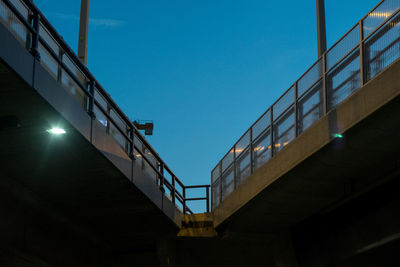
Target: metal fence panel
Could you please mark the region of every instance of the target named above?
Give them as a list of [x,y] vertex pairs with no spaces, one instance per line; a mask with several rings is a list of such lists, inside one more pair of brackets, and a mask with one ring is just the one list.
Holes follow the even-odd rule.
[[230,166],[222,175],[222,200],[224,199],[233,192],[234,188],[234,171],[233,166]]
[[213,183],[218,179],[220,178],[220,164],[218,164],[213,170],[211,175],[212,177],[212,183]]
[[[0,22],[4,24],[17,39],[22,45],[26,46],[30,36],[29,32],[25,26],[9,8],[2,2],[0,2]],[[29,12],[27,7],[22,3],[18,0],[13,0],[11,2],[23,16],[24,18],[28,19]]]
[[400,15],[397,15],[389,21],[380,29],[375,33],[368,38],[364,43],[364,52],[366,64],[366,78],[367,80],[371,79],[388,66],[395,61],[399,57],[400,53],[400,27],[399,23],[400,19]]
[[329,70],[338,62],[344,57],[354,48],[359,44],[359,28],[357,24],[353,29],[346,34],[337,44],[330,49],[326,55],[326,58],[327,70]]
[[368,15],[363,21],[363,33],[365,37],[369,35],[371,33],[389,17],[396,11],[400,8],[400,0],[385,0],[375,9],[370,13]]
[[320,59],[298,80],[298,96],[300,96],[322,77],[323,70],[322,65],[322,60]]
[[274,120],[277,118],[290,107],[294,103],[295,99],[295,86],[292,86],[289,90],[284,93],[277,102],[273,105],[273,110],[272,108],[273,114],[273,118]]
[[297,107],[297,124],[299,134],[303,132],[308,128],[315,122],[323,115],[323,83],[319,82],[307,92],[298,100]]
[[281,150],[292,141],[295,137],[295,126],[294,128],[295,123],[294,108],[290,108],[292,109],[287,110],[284,114],[274,122],[273,127],[274,148],[274,152],[278,152]]
[[328,107],[329,110],[335,107],[360,87],[360,68],[359,49],[357,49],[347,57],[343,60],[334,68],[328,73],[327,78],[327,85]]
[[235,147],[235,156],[237,157],[249,146],[250,142],[250,130],[248,130],[241,138],[236,144]]
[[265,163],[271,158],[271,141],[270,130],[269,128],[263,133],[265,134],[261,135],[257,140],[256,139],[253,145],[253,151],[254,169],[258,169],[260,167]]
[[241,156],[237,159],[236,170],[236,186],[240,185],[242,183],[250,176],[251,172],[251,164],[250,149],[247,149],[247,150],[243,152]]
[[255,139],[268,128],[271,124],[271,118],[270,109],[260,117],[252,127],[252,130],[253,140]]
[[222,160],[221,165],[222,163],[222,171],[225,171],[227,167],[228,167],[233,163],[234,157],[234,149],[232,148],[224,157]]
[[221,194],[220,196],[221,189],[220,185],[221,187],[220,179],[217,179],[212,185],[212,209],[213,209],[217,206],[218,206],[221,201]]

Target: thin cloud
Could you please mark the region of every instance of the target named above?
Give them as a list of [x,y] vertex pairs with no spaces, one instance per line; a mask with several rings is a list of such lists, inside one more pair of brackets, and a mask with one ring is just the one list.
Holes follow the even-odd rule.
[[121,26],[124,22],[120,20],[110,19],[103,19],[89,18],[89,23],[94,26],[99,26],[112,27],[116,27]]
[[[96,27],[98,26],[103,27],[107,27],[111,28],[118,27],[124,24],[124,21],[114,19],[104,18],[89,18],[89,24]],[[58,13],[50,13],[49,17],[52,17],[56,19],[65,20],[79,21],[79,17],[75,15],[70,14]]]

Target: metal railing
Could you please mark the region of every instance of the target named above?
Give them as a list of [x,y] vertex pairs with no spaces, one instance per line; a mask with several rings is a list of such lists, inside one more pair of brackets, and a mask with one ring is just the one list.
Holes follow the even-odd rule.
[[256,170],[279,152],[295,138],[362,86],[394,62],[400,57],[400,0],[383,0],[353,27],[316,61],[242,136],[211,172],[212,196],[212,209],[219,205],[222,201]]
[[[133,160],[141,161],[143,171],[158,185],[160,189],[177,207],[182,209],[184,213],[193,213],[186,203],[187,201],[200,200],[206,200],[207,213],[209,210],[209,191],[210,185],[185,186],[176,176],[160,157],[129,119],[121,110],[87,68],[78,58],[71,48],[66,43],[36,6],[29,0],[0,0],[0,21],[16,38],[40,63],[82,107],[93,119],[98,121],[105,132],[114,138],[123,152]],[[207,197],[197,198],[187,198],[187,189],[195,188],[205,188]]]

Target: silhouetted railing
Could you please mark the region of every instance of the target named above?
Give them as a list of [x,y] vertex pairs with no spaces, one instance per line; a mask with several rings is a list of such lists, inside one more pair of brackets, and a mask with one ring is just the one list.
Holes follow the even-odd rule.
[[165,194],[185,213],[192,213],[185,202],[195,200],[205,200],[209,208],[209,185],[194,187],[205,187],[207,197],[197,198],[187,198],[186,190],[194,186],[185,186],[174,174],[129,119],[121,110],[87,68],[78,58],[71,48],[66,43],[31,0],[0,0],[0,23],[6,26],[21,44],[34,55],[40,63],[82,107],[93,119],[99,122],[105,132],[114,138],[124,152],[133,160],[138,160],[142,161],[143,170],[148,174]]
[[354,26],[314,63],[260,118],[251,126],[211,172],[212,196],[212,209],[217,206],[246,179],[256,170],[277,154],[295,138],[371,79],[381,72],[400,57],[400,16],[399,12],[400,0],[383,0]]

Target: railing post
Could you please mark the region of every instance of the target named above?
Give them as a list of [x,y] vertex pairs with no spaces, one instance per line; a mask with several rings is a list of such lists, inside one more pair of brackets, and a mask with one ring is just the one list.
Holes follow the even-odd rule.
[[211,212],[210,211],[209,202],[209,192],[210,186],[206,186],[206,205],[207,213]]
[[270,139],[271,149],[270,154],[271,152],[271,159],[274,155],[274,151],[275,153],[274,148],[275,150],[274,143],[274,135],[273,118],[273,106],[271,106],[270,111]]
[[129,151],[129,155],[132,160],[135,160],[136,159],[134,155],[134,130],[133,125],[130,129],[129,133],[130,141]]
[[298,111],[297,106],[298,90],[298,83],[296,80],[294,87],[294,112],[295,132],[295,137],[299,136],[298,135]]
[[237,183],[237,173],[236,166],[237,168],[236,163],[236,143],[233,148],[233,165],[232,163],[233,167],[234,181],[233,180],[234,186],[234,190],[236,189]]
[[183,193],[182,191],[183,195],[183,214],[186,214],[186,188],[187,187],[183,186]]
[[40,20],[40,14],[36,13],[34,13],[33,16],[32,25],[34,29],[31,47],[31,52],[34,57],[38,60],[40,60],[40,54],[38,49],[39,43],[39,38]]
[[219,196],[219,200],[218,204],[220,204],[222,201],[222,195],[223,191],[222,189],[223,185],[222,174],[222,161],[220,161],[219,164],[220,166],[219,167],[220,177],[219,175],[220,179],[220,185],[219,189],[220,193]]
[[89,95],[88,112],[89,114],[92,119],[95,119],[94,107],[94,103],[95,87],[95,82],[92,78],[89,83]]
[[175,185],[175,179],[176,179],[174,175],[172,175],[172,191],[171,193],[172,197],[171,195],[172,199],[172,203],[175,204],[175,196],[176,192]]
[[252,128],[251,126],[249,131],[250,137],[249,151],[250,155],[250,173],[253,174],[254,172],[254,163],[253,146],[253,133]]
[[364,48],[363,41],[364,37],[363,30],[363,20],[360,20],[359,23],[359,37],[360,41],[359,43],[360,61],[360,85],[361,87],[364,85],[365,81],[365,77],[364,60]]
[[[58,64],[57,76],[57,80],[61,85],[62,83],[62,68],[61,64]],[[59,48],[59,55],[58,55],[61,62],[62,62],[64,53],[63,49],[60,46]]]
[[160,188],[161,192],[165,193],[163,192],[165,192],[164,185],[164,164],[165,163],[161,162],[159,164],[159,170],[161,175],[160,180]]
[[322,91],[322,95],[323,115],[327,114],[328,110],[328,97],[327,82],[326,75],[327,69],[326,54],[325,52],[322,56],[322,83],[323,87]]

